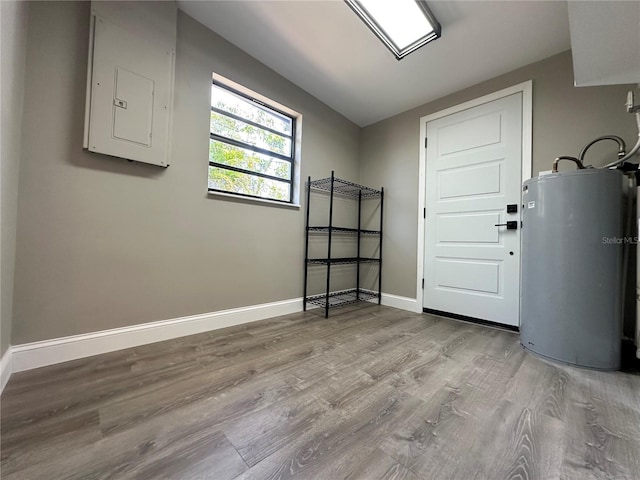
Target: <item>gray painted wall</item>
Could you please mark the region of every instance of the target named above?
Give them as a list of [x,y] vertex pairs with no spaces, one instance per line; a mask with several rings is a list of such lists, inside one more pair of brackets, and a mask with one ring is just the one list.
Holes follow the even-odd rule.
[[[569,51],[361,129],[186,15],[179,13],[176,67],[176,89],[171,166],[167,170],[82,151],[82,144],[89,9],[88,3],[30,3],[22,131],[31,133],[23,139],[20,169],[12,343],[16,344],[297,297],[302,295],[304,204],[301,210],[210,197],[206,194],[210,72],[214,71],[303,113],[302,178],[326,176],[332,168],[342,177],[385,188],[385,264],[383,292],[415,298],[417,190],[420,117],[532,78],[534,80],[534,172],[549,168],[551,160],[559,154],[575,154],[589,139],[604,133],[620,133],[630,144],[636,136],[632,119],[622,110],[627,87],[573,88]],[[5,259],[5,217],[5,175],[3,142],[2,250]],[[601,146],[590,157],[597,165],[613,147]],[[3,285],[3,352],[10,324],[5,324],[5,289]]]
[[211,73],[215,71],[303,114],[302,156],[302,178],[327,176],[332,169],[347,179],[356,180],[360,128],[189,17],[179,12],[171,167],[164,169],[82,151],[89,8],[87,3],[42,2],[30,5],[23,130],[31,133],[25,136],[21,169],[13,334],[11,343],[16,344],[297,297],[302,296],[304,211],[207,197],[208,126]]
[[[553,159],[560,155],[577,155],[583,146],[597,136],[611,133],[621,135],[630,147],[638,138],[634,118],[624,110],[627,91],[634,86],[615,86],[574,88],[571,53],[568,51],[524,67],[364,128],[361,133],[360,156],[360,181],[366,184],[385,186],[385,227],[383,292],[412,298],[416,298],[417,252],[418,179],[420,146],[419,131],[419,118],[424,116],[528,80],[533,80],[533,174],[550,169]],[[587,153],[588,164],[603,165],[608,155],[615,159],[616,148],[612,142],[603,142]]]
[[0,193],[1,216],[0,223],[1,266],[0,327],[0,357],[10,346],[13,308],[13,294],[16,240],[19,171],[21,150],[22,114],[23,109],[28,3],[13,1],[0,1],[1,35],[0,41],[1,51],[0,55],[1,61],[1,95],[0,99],[1,111],[0,128],[1,132],[0,147],[1,180]]

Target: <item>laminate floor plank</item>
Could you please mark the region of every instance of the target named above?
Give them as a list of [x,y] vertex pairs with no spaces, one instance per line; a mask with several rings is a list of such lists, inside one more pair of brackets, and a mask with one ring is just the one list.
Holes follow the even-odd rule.
[[491,391],[493,395],[505,395],[514,377],[527,356],[523,349],[519,351],[508,361],[504,361],[484,355],[479,355],[474,358],[471,365],[471,373],[459,379],[485,391]]
[[100,409],[100,427],[105,437],[117,432],[137,428],[148,423],[160,422],[169,417],[180,420],[185,424],[204,421],[203,417],[216,424],[232,420],[265,407],[287,401],[298,391],[294,382],[283,376],[264,375],[250,382],[241,383],[223,390],[211,391],[187,401],[180,401],[183,397],[179,394],[169,395],[164,399],[164,403],[156,402],[149,408],[149,399],[154,399],[154,395],[135,397],[127,401],[110,404]]
[[640,438],[640,428],[636,428],[640,423],[640,411],[638,407],[640,403],[640,375],[629,375],[618,372],[606,372],[582,370],[578,378],[585,380],[589,388],[591,402],[599,413],[604,425],[610,430],[626,436]]
[[297,478],[321,478],[340,479],[352,477],[359,471],[359,467],[365,462],[390,434],[397,422],[402,422],[422,402],[406,394],[395,391],[388,398],[378,397],[378,403],[369,408],[359,408],[357,414],[351,413],[345,416],[345,425],[339,425],[340,433],[333,427],[329,430],[323,432],[323,439],[334,436],[338,438],[342,435],[342,439],[337,442],[336,446],[332,446],[327,455],[319,459],[302,475]]
[[[637,480],[640,476],[640,428],[637,422],[638,406],[631,415],[626,408],[621,408],[619,400],[616,396],[619,392],[614,389],[608,393],[602,389],[603,384],[599,379],[603,373],[583,370],[577,370],[568,385],[570,404],[567,410],[567,428],[564,445],[564,457],[562,478],[609,479]],[[612,373],[611,381],[614,377],[621,378],[619,373]]]
[[389,433],[395,422],[407,417],[421,402],[414,398],[405,394],[399,394],[391,387],[379,390],[344,409],[332,411],[330,415],[324,418],[311,429],[291,443],[263,460],[240,476],[241,480],[258,479],[321,479],[345,478],[353,474],[354,468],[374,451],[385,436]]
[[494,412],[485,422],[471,449],[464,455],[450,478],[462,480],[473,480],[500,479],[509,480],[532,479],[556,479],[560,476],[563,450],[558,446],[563,444],[564,426],[562,421],[513,403],[504,399],[498,405]]
[[[21,385],[27,385],[26,391],[31,393],[36,399],[39,394],[35,387],[41,386],[39,381],[44,381],[49,393],[55,393],[55,387],[76,397],[78,392],[73,391],[74,384],[83,389],[90,387],[92,378],[101,384],[109,383],[110,378],[104,370],[114,371],[113,376],[117,377],[131,370],[145,370],[142,365],[149,367],[148,362],[158,363],[154,368],[145,368],[149,371],[171,371],[177,365],[176,352],[178,357],[185,357],[189,368],[193,365],[194,359],[202,356],[211,350],[216,369],[224,367],[224,357],[242,354],[243,359],[247,360],[247,349],[256,349],[255,356],[261,356],[264,349],[276,346],[263,338],[257,339],[248,344],[242,341],[255,338],[247,331],[260,330],[244,327],[242,331],[229,333],[224,330],[219,331],[219,338],[209,333],[173,340],[163,349],[158,349],[155,343],[121,352],[115,352],[86,359],[48,367],[46,376],[40,374],[41,369],[22,373],[12,381],[12,388],[3,395],[4,408],[9,408],[13,398],[19,395],[15,403],[21,407],[30,403],[25,395],[29,396]],[[282,320],[276,319],[274,323],[280,336],[288,336],[290,344],[299,344],[300,340],[295,338],[291,327],[284,331],[280,327]],[[318,325],[325,330],[324,337],[333,334],[326,325]],[[65,376],[65,383],[58,382],[58,374]],[[67,398],[62,398],[61,403],[68,404]],[[324,320],[311,319],[319,324]],[[86,372],[92,372],[92,376],[87,378]],[[231,358],[228,363],[235,363],[235,358]],[[340,328],[346,328],[343,321]],[[318,341],[311,336],[311,342]],[[287,348],[280,344],[277,348]],[[364,318],[364,323],[370,319]]]
[[420,477],[396,461],[381,450],[377,449],[370,456],[366,458],[362,464],[356,468],[354,473],[346,478],[349,480],[368,480],[372,479],[387,480],[420,480]]
[[347,347],[352,355],[358,355],[361,351],[371,349],[392,341],[400,336],[406,339],[416,332],[422,331],[425,327],[425,323],[430,324],[429,319],[421,316],[403,311],[395,311],[387,317],[374,322],[370,318],[362,317],[362,323],[343,324],[342,328],[319,337],[328,340],[333,340],[341,347]]
[[491,340],[489,342],[484,348],[482,353],[487,356],[498,360],[507,361],[515,355],[519,354],[523,350],[520,344],[518,334],[519,333],[495,329],[491,329],[486,334],[491,336]]
[[[34,440],[39,436],[50,439],[53,431],[62,436],[66,431],[59,426],[76,423],[75,419],[88,415],[115,401],[123,395],[130,395],[132,391],[147,388],[153,389],[157,385],[166,382],[172,383],[186,375],[184,369],[169,369],[149,375],[136,375],[129,372],[115,378],[107,376],[102,383],[93,376],[87,378],[87,388],[78,390],[76,376],[71,374],[70,381],[72,387],[68,391],[60,387],[67,382],[60,380],[56,388],[38,387],[24,395],[23,401],[19,402],[21,395],[12,396],[11,401],[4,401],[4,391],[0,408],[2,417],[0,432],[3,441],[8,441],[28,431]],[[189,376],[197,376],[203,372],[194,368],[187,370]]]
[[483,354],[484,348],[492,341],[494,332],[490,330],[462,324],[460,329],[449,335],[439,339],[432,339],[428,343],[422,342],[420,346],[426,360],[415,367],[411,366],[403,371],[411,376],[405,376],[406,387],[408,392],[421,398],[427,398],[435,393],[442,387],[450,383],[462,384],[473,371],[476,359]]
[[398,381],[395,385],[400,389],[418,398],[429,401],[439,393],[444,387],[455,387],[460,388],[466,384],[467,380],[476,373],[477,366],[475,364],[479,356],[469,359],[467,355],[460,361],[440,354],[440,346],[425,354],[423,361],[412,366],[401,373]]
[[[277,351],[293,346],[299,346],[303,341],[314,342],[346,327],[343,322],[329,321],[314,315],[300,313],[271,319],[267,322],[256,322],[244,325],[230,327],[217,331],[194,335],[174,340],[177,344],[168,349],[159,350],[152,344],[134,348],[136,357],[132,363],[132,371],[152,371],[157,368],[164,369],[168,365],[173,366],[181,362],[205,365],[209,368],[222,368],[237,361],[239,355],[245,360],[262,356],[265,350]],[[357,325],[368,320],[367,314],[360,309],[351,315],[350,323]],[[220,332],[219,336],[214,332]]]
[[460,407],[461,399],[469,393],[469,388],[462,389],[448,386],[441,389],[428,402],[424,402],[413,413],[409,419],[397,426],[382,444],[381,449],[403,466],[424,478],[449,479],[461,458],[471,449],[483,423]]
[[353,370],[348,373],[327,378],[319,385],[290,396],[286,404],[261,409],[235,420],[223,422],[220,427],[231,440],[249,466],[253,466],[276,451],[295,442],[299,438],[325,424],[330,419],[329,424],[342,423],[341,418],[347,419],[354,411],[358,411],[361,405],[375,402],[381,394],[387,394],[394,391],[393,389],[382,390],[379,385],[367,375],[357,370]]
[[145,479],[190,480],[275,479],[333,480],[348,479],[464,480],[541,479],[640,479],[640,376],[617,372],[596,372],[548,362],[525,352],[512,332],[364,303],[333,310],[328,319],[317,309],[83,359],[13,375],[0,398],[0,464],[2,479]]
[[[567,387],[569,376],[564,369],[531,356],[526,356],[516,374],[512,376],[507,387],[505,398],[514,403],[561,420],[566,420],[569,401]],[[531,385],[536,385],[536,388],[532,390]]]
[[[34,464],[45,464],[56,461],[69,452],[101,440],[102,436],[100,429],[99,416],[97,410],[85,413],[66,417],[64,421],[49,422],[48,424],[36,423],[32,425],[26,425],[7,434],[2,434],[1,465],[2,479],[6,475],[20,471]],[[30,448],[25,448],[26,444]]]
[[286,402],[256,411],[248,413],[241,418],[230,421],[223,421],[220,426],[233,443],[244,460],[251,467],[283,447],[293,442],[322,421],[331,409],[326,403],[321,401],[316,392],[307,390],[303,393],[289,396]]
[[[292,363],[296,363],[317,355],[317,351],[322,350],[323,345],[318,342],[315,346],[309,347],[305,345],[270,354],[265,353],[261,358],[251,358],[247,361],[233,364],[221,369],[209,370],[203,367],[203,372],[197,375],[189,375],[185,378],[156,384],[147,389],[139,389],[132,393],[114,401],[102,409],[105,419],[102,430],[106,433],[119,428],[123,425],[127,428],[139,421],[144,421],[150,417],[160,415],[232,388],[238,385],[251,382],[253,378],[263,375],[268,375],[290,368]],[[127,418],[124,423],[110,421],[106,418],[122,418],[121,412],[126,412]],[[149,398],[153,398],[153,402],[149,404]]]
[[349,342],[333,337],[323,337],[327,341],[336,341],[336,348],[322,356],[333,371],[348,370],[362,368],[366,365],[370,365],[378,359],[385,358],[386,352],[409,352],[415,350],[408,347],[400,347],[414,338],[415,333],[430,328],[433,323],[414,314],[410,314],[396,318],[397,324],[387,325],[377,330],[358,335],[353,341]]
[[21,372],[11,377],[11,389],[3,391],[2,398],[5,408],[23,408],[31,403],[31,399],[37,400],[40,391],[45,390],[55,396],[64,393],[76,391],[82,392],[89,385],[98,387],[102,384],[108,384],[112,381],[116,381],[129,376],[131,369],[133,352],[129,351],[124,355],[120,352],[113,352],[84,359],[76,360],[46,367]]
[[453,378],[455,378],[459,372],[467,368],[467,364],[458,363],[449,358],[438,354],[437,350],[435,347],[434,350],[428,353],[424,353],[422,361],[411,366],[392,379],[393,385],[397,388],[423,400],[427,400],[433,396]]
[[189,479],[204,475],[208,478],[233,479],[248,468],[233,446],[222,433],[204,421],[196,425],[180,423],[167,416],[164,422],[146,423],[139,428],[125,431],[75,449],[66,448],[65,454],[50,462],[43,461],[25,466],[22,470],[6,474],[3,467],[2,478],[10,480],[27,479],[124,479]]

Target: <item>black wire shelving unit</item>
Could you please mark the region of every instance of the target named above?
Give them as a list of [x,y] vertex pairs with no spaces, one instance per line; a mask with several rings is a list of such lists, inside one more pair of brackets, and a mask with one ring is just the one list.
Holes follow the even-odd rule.
[[[337,178],[332,170],[331,177],[313,181],[308,177],[307,185],[306,230],[304,286],[303,308],[305,312],[309,303],[325,308],[325,318],[328,318],[330,308],[376,299],[379,305],[381,301],[382,243],[384,188],[378,190]],[[333,225],[334,196],[350,197],[358,201],[358,228],[337,227]],[[328,192],[330,196],[329,205],[329,224],[321,226],[309,226],[311,190]],[[351,264],[356,265],[356,287],[353,289],[331,292],[331,266]],[[362,201],[370,198],[380,198],[380,230],[361,229]],[[336,257],[331,256],[332,236],[337,235],[354,235],[357,239],[357,257]],[[308,296],[308,266],[325,265],[327,270],[325,292],[321,294]],[[378,281],[378,290],[374,291],[360,288],[360,264],[379,264]],[[327,258],[309,258],[309,233],[327,234]],[[360,257],[362,236],[379,236],[379,258]]]

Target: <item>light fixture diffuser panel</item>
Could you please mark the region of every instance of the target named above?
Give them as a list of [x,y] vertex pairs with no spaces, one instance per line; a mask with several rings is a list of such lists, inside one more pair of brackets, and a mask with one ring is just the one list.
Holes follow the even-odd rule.
[[433,15],[424,1],[417,0],[344,0],[350,7],[384,44],[393,52],[397,59],[400,59],[427,43],[440,37],[441,29],[440,25]]

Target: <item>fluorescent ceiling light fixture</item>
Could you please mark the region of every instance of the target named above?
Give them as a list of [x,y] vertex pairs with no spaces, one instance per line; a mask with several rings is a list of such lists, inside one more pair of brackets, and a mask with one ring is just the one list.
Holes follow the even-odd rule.
[[441,33],[441,27],[424,1],[418,0],[344,0],[350,7],[394,54],[398,60],[409,54],[427,43],[440,37]]

